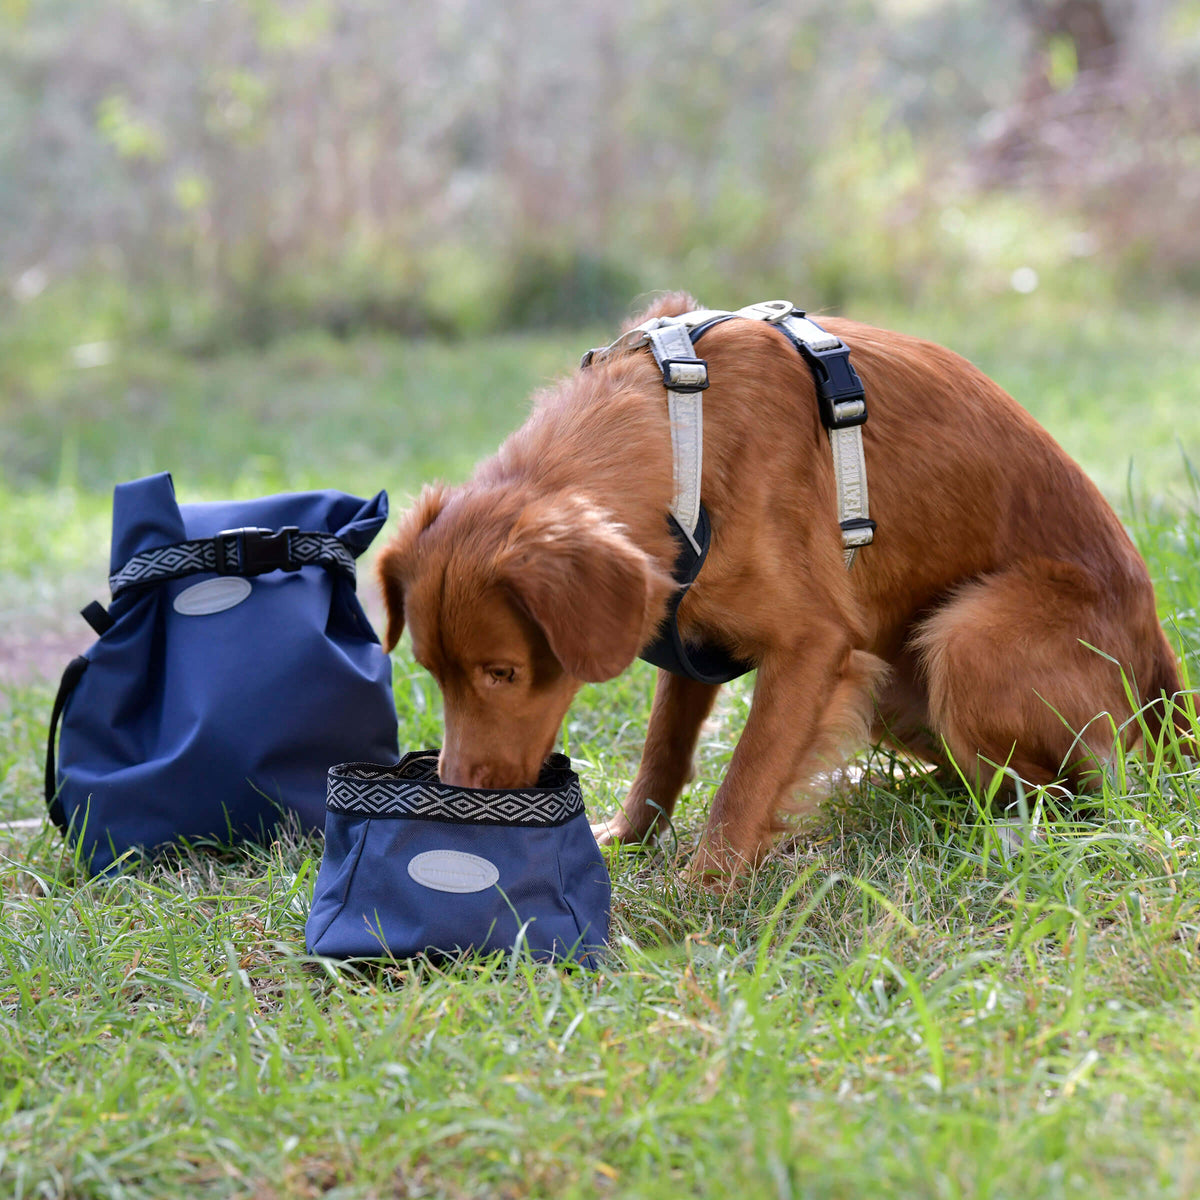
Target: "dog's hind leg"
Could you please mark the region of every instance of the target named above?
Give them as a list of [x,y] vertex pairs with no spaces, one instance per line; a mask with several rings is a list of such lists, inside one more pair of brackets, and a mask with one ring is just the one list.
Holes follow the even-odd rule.
[[[919,627],[912,643],[919,656],[927,684],[931,724],[970,785],[989,779],[997,767],[1007,767],[1023,780],[1034,785],[1065,781],[1075,792],[1094,784],[1103,765],[1137,741],[1138,731],[1125,690],[1123,671],[1131,686],[1148,683],[1149,670],[1137,628],[1145,614],[1121,612],[1090,574],[1074,564],[1035,560],[963,586]],[[1119,745],[1114,741],[1114,728],[1124,726]]]
[[622,841],[642,841],[658,833],[672,814],[680,794],[692,776],[694,756],[701,726],[711,711],[719,690],[719,685],[704,684],[660,669],[639,771],[619,814],[592,828],[602,845]]
[[927,688],[915,654],[906,648],[889,659],[890,672],[876,699],[876,705],[870,733],[871,743],[884,743],[914,758],[922,760],[940,769],[947,765],[946,751],[939,737],[933,733]]
[[785,811],[798,811],[796,791],[838,760],[853,743],[866,741],[873,693],[887,671],[882,660],[850,646],[845,631],[831,623],[811,626],[803,644],[771,656],[760,665],[750,714],[724,780],[715,794],[703,840],[688,870],[692,880],[718,885],[736,876],[744,866],[755,862],[770,848]]

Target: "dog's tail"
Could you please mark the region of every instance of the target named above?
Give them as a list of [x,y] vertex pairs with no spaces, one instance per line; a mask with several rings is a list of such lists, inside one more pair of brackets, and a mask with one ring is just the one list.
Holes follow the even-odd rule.
[[1189,693],[1184,691],[1174,651],[1162,631],[1148,685],[1143,692],[1142,716],[1152,745],[1159,745],[1166,741],[1168,745],[1177,740],[1181,751],[1193,758],[1200,758],[1200,749],[1197,742],[1197,724],[1192,714],[1194,707],[1188,704]]

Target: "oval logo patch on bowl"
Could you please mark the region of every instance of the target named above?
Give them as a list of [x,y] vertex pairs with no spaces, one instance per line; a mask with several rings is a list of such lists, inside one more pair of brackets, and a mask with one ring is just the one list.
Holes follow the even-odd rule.
[[240,576],[224,576],[194,584],[178,594],[173,605],[176,612],[189,616],[209,615],[227,610],[242,602],[250,595],[252,588],[250,580]]
[[407,869],[410,877],[427,888],[448,893],[469,893],[487,890],[499,881],[499,871],[495,865],[483,857],[459,851],[447,850],[433,850],[416,855],[409,861]]

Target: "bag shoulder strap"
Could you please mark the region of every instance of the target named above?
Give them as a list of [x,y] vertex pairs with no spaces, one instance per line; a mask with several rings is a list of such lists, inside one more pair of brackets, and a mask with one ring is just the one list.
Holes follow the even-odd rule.
[[66,703],[80,681],[91,660],[82,655],[71,660],[64,671],[54,703],[50,722],[45,765],[45,798],[50,818],[57,828],[65,834],[67,830],[68,822],[59,796],[56,763],[56,742],[58,725]]

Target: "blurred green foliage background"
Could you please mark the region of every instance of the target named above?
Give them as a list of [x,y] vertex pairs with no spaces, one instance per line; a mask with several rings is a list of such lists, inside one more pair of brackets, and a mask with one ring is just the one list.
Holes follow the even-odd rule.
[[43,370],[97,366],[138,340],[204,355],[318,326],[341,338],[366,329],[463,337],[490,331],[612,321],[640,291],[684,285],[718,305],[784,294],[810,306],[986,304],[1011,290],[1141,304],[1200,289],[1200,3],[1150,0],[796,0],[786,3],[549,0],[402,0],[0,0],[0,398]]

